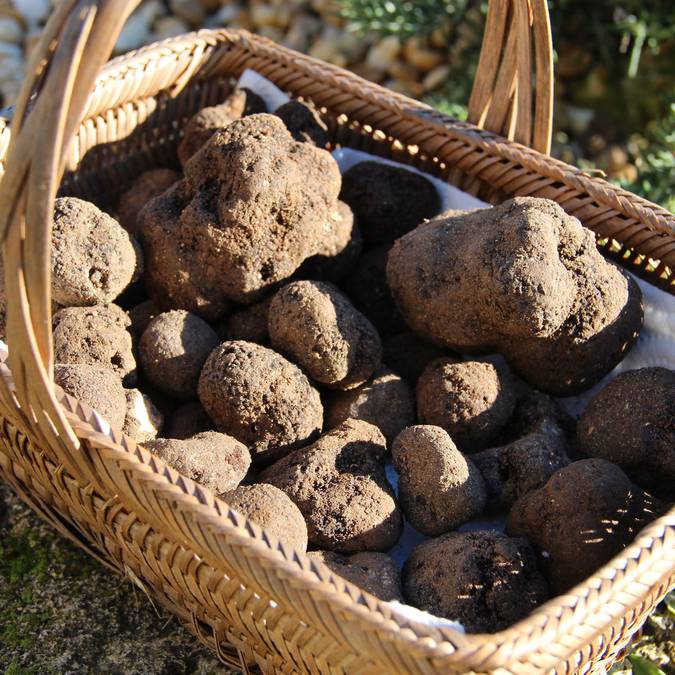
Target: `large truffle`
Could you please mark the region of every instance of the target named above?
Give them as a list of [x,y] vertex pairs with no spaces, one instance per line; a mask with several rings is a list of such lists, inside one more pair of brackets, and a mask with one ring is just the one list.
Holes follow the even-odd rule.
[[136,386],[136,364],[133,352],[131,335],[127,329],[130,325],[130,320],[126,313],[115,304],[90,307],[72,307],[59,310],[53,317],[55,361],[59,363],[101,365],[112,369],[122,379],[125,386]]
[[506,628],[526,616],[538,605],[547,599],[548,591],[546,581],[538,568],[535,554],[527,540],[520,538],[511,538],[501,533],[489,531],[473,531],[464,533],[449,533],[423,543],[414,549],[403,570],[404,594],[409,603],[420,609],[445,618],[459,621],[468,632],[495,632]]
[[396,543],[402,531],[402,517],[392,489],[385,476],[384,461],[386,451],[385,440],[380,431],[372,425],[358,420],[348,420],[309,446],[296,450],[261,473],[260,480],[278,486],[296,503],[306,520],[310,545],[317,548],[340,551],[345,553],[361,551],[386,551]]
[[170,416],[163,435],[170,438],[185,440],[205,431],[210,431],[214,429],[213,424],[200,402],[194,401],[185,404],[176,408]]
[[293,502],[284,492],[270,484],[260,483],[251,485],[241,485],[234,490],[224,494],[223,498],[231,508],[241,513],[278,539],[298,550],[306,552],[307,544],[307,528],[301,512]]
[[508,508],[521,496],[542,487],[556,471],[569,464],[565,432],[549,418],[543,418],[535,428],[525,436],[506,445],[488,449],[471,456],[483,476],[487,488],[488,504],[492,509]]
[[434,345],[425,341],[411,331],[405,331],[387,339],[383,345],[383,354],[384,362],[412,385],[414,385],[426,366],[430,361],[443,355],[442,351]]
[[383,601],[403,601],[400,574],[397,564],[388,554],[380,552],[362,552],[346,556],[330,551],[312,551],[307,554],[310,558],[320,561],[336,574]]
[[326,421],[328,428],[332,428],[350,418],[364,420],[378,427],[389,443],[405,427],[416,422],[414,395],[408,384],[397,375],[384,366],[375,372],[372,379],[357,388],[345,391],[336,392],[329,397],[326,404]]
[[237,488],[247,473],[251,460],[246,446],[230,436],[213,431],[207,431],[184,440],[160,438],[148,441],[143,445],[185,476],[206,487],[219,496]]
[[309,102],[304,102],[296,100],[291,100],[277,108],[274,114],[282,119],[293,138],[297,141],[312,143],[321,148],[325,148],[328,141],[327,125],[322,119],[319,111]]
[[444,347],[464,353],[497,351],[503,353],[514,369],[532,385],[560,396],[586,390],[616,365],[633,343],[641,326],[642,316],[639,288],[634,281],[602,257],[596,247],[593,234],[551,200],[519,196],[493,208],[470,212],[459,216],[436,218],[397,240],[389,255],[387,273],[391,291],[407,323],[420,335]]
[[360,385],[370,377],[381,362],[382,346],[376,329],[361,313],[356,310],[346,297],[333,286],[322,282],[308,281],[296,281],[286,285],[273,297],[268,310],[268,329],[272,345],[304,368],[314,380],[334,389],[349,389]]
[[382,243],[391,242],[416,227],[425,220],[438,214],[441,207],[440,198],[435,186],[425,177],[415,172],[399,167],[372,161],[365,161],[357,164],[345,172],[342,185],[341,198],[350,205],[355,214],[361,228],[365,241],[369,243]]
[[416,389],[418,416],[420,423],[439,426],[446,430],[454,441],[463,452],[473,452],[485,448],[495,437],[504,426],[513,412],[515,405],[515,393],[512,379],[505,367],[498,367],[487,361],[473,361],[459,362],[449,357],[442,357],[429,363],[418,380]]
[[150,296],[166,309],[184,308],[211,320],[223,316],[231,300],[247,304],[259,299],[266,289],[290,277],[305,259],[317,253],[325,223],[336,207],[341,178],[337,164],[327,151],[293,140],[280,119],[272,115],[260,114],[234,121],[225,131],[217,131],[206,144],[185,166],[185,178],[143,209],[141,238],[147,261],[145,279]]
[[208,356],[219,342],[216,332],[201,318],[183,310],[175,310],[160,314],[151,321],[141,336],[138,352],[139,362],[149,381],[160,390],[178,399],[190,399],[196,397],[199,378],[202,367]]
[[591,400],[577,425],[577,436],[581,452],[586,456],[603,458],[614,462],[628,470],[638,469],[642,479],[651,484],[667,483],[675,487],[675,372],[664,368],[643,368],[622,373],[606,386]]
[[99,365],[85,364],[56,364],[54,371],[54,381],[67,393],[96,410],[114,429],[121,431],[124,425],[126,410],[126,403],[125,392],[118,376],[108,368]]
[[256,460],[273,461],[294,449],[312,441],[321,430],[323,421],[323,410],[319,395],[299,368],[271,349],[243,341],[227,341],[218,346],[209,356],[202,370],[198,388],[200,401],[218,429],[233,436],[249,446]]
[[137,389],[125,389],[126,403],[126,413],[124,421],[123,432],[128,436],[140,443],[156,438],[162,429],[164,418],[162,414],[149,397]]
[[111,217],[89,202],[70,197],[55,199],[52,235],[51,270],[52,276],[52,294],[55,301],[62,306],[88,306],[112,302],[129,284],[142,267],[142,258],[138,246],[124,229]]
[[172,169],[162,168],[147,170],[135,178],[131,187],[122,194],[119,200],[117,210],[120,223],[126,230],[136,237],[138,233],[138,215],[147,203],[164,192],[180,179],[180,174]]
[[588,577],[631,542],[639,530],[657,515],[652,498],[633,484],[619,467],[603,459],[589,459],[575,462],[557,471],[542,488],[519,498],[510,511],[507,523],[507,532],[514,536],[525,536],[540,550],[543,566],[552,589],[557,593],[565,592]]

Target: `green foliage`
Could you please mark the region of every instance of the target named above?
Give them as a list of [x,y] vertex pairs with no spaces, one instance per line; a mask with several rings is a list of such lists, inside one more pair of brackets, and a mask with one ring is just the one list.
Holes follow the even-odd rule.
[[631,664],[633,675],[665,675],[664,671],[662,670],[651,661],[643,657],[633,654],[632,654],[627,657]]

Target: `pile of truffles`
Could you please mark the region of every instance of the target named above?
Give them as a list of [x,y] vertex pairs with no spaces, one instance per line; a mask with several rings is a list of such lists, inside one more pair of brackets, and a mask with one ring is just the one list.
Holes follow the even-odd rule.
[[[54,214],[52,263],[56,384],[189,478],[210,489],[238,512],[290,549],[305,551],[338,584],[352,582],[383,600],[396,600],[462,623],[468,631],[490,632],[509,627],[545,600],[585,579],[632,540],[639,529],[663,509],[675,487],[675,373],[658,367],[623,373],[595,396],[577,424],[553,397],[587,390],[610,372],[632,346],[642,323],[640,291],[633,280],[599,255],[592,234],[551,200],[517,197],[490,209],[443,213],[436,186],[419,172],[366,160],[342,175],[329,149],[329,130],[318,110],[296,100],[271,113],[253,92],[235,89],[228,99],[186,121],[174,164],[143,173],[121,196],[116,214],[71,196],[58,198]],[[390,556],[405,527],[415,529],[423,543],[396,560]],[[480,531],[475,520],[500,513],[505,528]]]

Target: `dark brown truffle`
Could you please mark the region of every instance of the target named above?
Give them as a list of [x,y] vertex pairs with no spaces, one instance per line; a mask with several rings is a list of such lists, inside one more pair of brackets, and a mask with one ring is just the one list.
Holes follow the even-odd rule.
[[284,492],[270,484],[259,483],[251,485],[241,485],[233,491],[224,494],[223,498],[231,508],[241,513],[272,535],[286,544],[300,551],[306,551],[307,545],[307,528],[301,512],[293,502]]
[[328,142],[327,125],[322,119],[320,113],[312,103],[292,100],[278,107],[274,114],[280,117],[293,137],[296,141],[312,143],[321,148],[325,148]]
[[213,423],[202,406],[199,402],[194,401],[185,404],[177,408],[171,415],[164,431],[164,437],[184,440],[192,437],[200,433],[214,429]]
[[228,435],[209,430],[185,440],[159,438],[147,442],[143,445],[182,474],[214,492],[218,496],[235,489],[244,478],[250,465],[250,456],[246,446]]
[[548,418],[543,418],[529,434],[507,445],[488,449],[471,456],[482,474],[487,488],[489,507],[493,509],[509,508],[521,496],[542,487],[556,471],[569,464],[565,433],[557,424]]
[[306,520],[310,544],[314,547],[344,552],[369,551],[386,551],[396,543],[402,531],[402,517],[392,489],[385,476],[384,461],[386,450],[384,437],[376,427],[360,420],[349,420],[325,434],[313,444],[296,450],[261,473],[260,480],[278,486],[296,503]]
[[319,395],[299,368],[271,349],[243,341],[229,341],[223,343],[210,354],[202,370],[198,388],[200,401],[218,429],[237,438],[249,447],[255,459],[269,462],[279,458],[294,449],[310,442],[320,433],[323,421],[323,410]]
[[163,168],[159,168],[146,171],[136,177],[132,186],[120,196],[117,211],[121,225],[129,232],[135,236],[138,232],[138,214],[147,203],[164,192],[180,179],[180,174],[174,170]]
[[555,424],[567,434],[571,434],[574,430],[575,422],[563,408],[558,401],[549,395],[533,388],[524,382],[517,379],[515,383],[516,395],[516,404],[514,412],[507,426],[504,431],[505,439],[509,441],[516,440],[530,433],[545,420]]
[[425,425],[409,426],[398,434],[391,447],[392,460],[399,475],[399,497],[402,509],[413,527],[426,535],[433,536],[448,532],[480,515],[486,503],[486,489],[479,470],[470,459],[463,456],[457,449],[449,435],[439,427]]
[[512,506],[507,523],[507,532],[512,536],[527,536],[541,553],[543,566],[552,589],[557,593],[565,592],[588,577],[631,542],[639,530],[657,514],[651,498],[631,482],[619,467],[603,459],[589,459],[575,462],[557,471],[542,488],[524,495]]
[[555,394],[571,394],[590,387],[618,363],[634,341],[642,321],[638,285],[599,254],[593,234],[551,200],[518,196],[496,207],[449,218],[438,217],[397,240],[389,255],[387,272],[389,284],[398,307],[413,330],[436,344],[462,353],[500,351],[519,374],[534,386]]
[[56,362],[68,364],[80,364],[101,365],[112,369],[122,379],[125,386],[136,386],[136,364],[132,348],[132,338],[127,329],[130,325],[130,321],[126,313],[118,306],[110,304],[91,307],[73,307],[61,309],[53,316],[54,338],[54,353]]
[[272,345],[304,368],[314,380],[334,389],[349,389],[358,386],[367,380],[381,363],[382,347],[376,328],[360,313],[356,310],[346,297],[333,286],[322,282],[310,281],[296,281],[286,285],[273,297],[268,310],[268,328]]
[[656,367],[629,371],[622,373],[606,386],[591,400],[577,425],[577,436],[581,452],[585,455],[610,460],[628,470],[640,468],[640,478],[650,486],[665,482],[675,488],[675,371]]
[[134,306],[129,310],[128,314],[131,324],[131,329],[135,337],[139,338],[153,319],[162,312],[161,308],[152,300],[146,300]]
[[515,407],[515,393],[512,378],[506,369],[485,361],[473,361],[459,362],[449,357],[442,357],[429,363],[418,380],[416,389],[418,416],[421,423],[439,426],[446,430],[454,441],[463,452],[473,452],[485,448],[493,440],[509,419]]
[[88,306],[112,302],[130,283],[134,277],[142,268],[142,257],[137,244],[123,228],[111,217],[89,202],[70,197],[55,199],[52,235],[51,270],[52,274],[52,292],[54,300],[62,306]]
[[228,126],[235,120],[250,114],[267,112],[266,105],[260,97],[246,88],[238,89],[231,93],[223,103],[217,105],[204,108],[197,113],[189,120],[184,129],[184,137],[178,148],[178,156],[181,164],[185,165],[189,158],[197,152],[211,137],[215,132]]
[[344,173],[341,198],[350,205],[358,221],[365,241],[369,243],[380,243],[391,242],[416,227],[425,220],[438,214],[441,207],[440,198],[435,186],[425,177],[415,172],[399,167],[372,161],[365,161],[357,164]]
[[334,393],[329,399],[326,405],[326,421],[328,428],[332,428],[350,418],[364,420],[378,427],[389,444],[404,427],[414,424],[416,420],[414,394],[406,382],[384,366],[376,371],[372,379],[357,388]]
[[490,633],[504,629],[526,616],[549,596],[546,581],[538,568],[535,554],[527,540],[512,538],[497,532],[485,531],[474,531],[463,533],[449,533],[423,543],[414,549],[403,570],[404,595],[410,604],[432,614],[460,622],[469,633]]
[[126,410],[126,403],[125,392],[118,376],[108,368],[99,365],[85,364],[56,364],[54,371],[54,381],[67,393],[96,410],[114,429],[121,431],[124,425]]
[[414,385],[428,363],[434,359],[442,356],[443,352],[436,346],[421,339],[413,331],[406,331],[388,338],[383,345],[383,354],[384,362],[412,385]]
[[152,320],[142,335],[139,344],[138,354],[140,364],[149,381],[160,390],[178,399],[190,399],[196,397],[199,378],[202,367],[208,356],[219,342],[216,332],[203,320],[197,316],[183,310],[175,310],[160,314]]
[[124,434],[140,443],[156,438],[162,429],[164,418],[162,414],[149,397],[137,389],[125,389],[126,403],[126,414],[123,429]]
[[383,601],[403,601],[400,574],[397,564],[388,554],[380,552],[362,552],[346,556],[330,551],[312,551],[307,554],[310,558],[320,561],[336,574]]
[[280,119],[272,115],[260,114],[236,120],[225,131],[217,131],[200,151],[185,165],[185,178],[142,210],[142,241],[147,260],[145,280],[149,294],[165,309],[185,308],[213,321],[223,315],[232,301],[248,304],[261,298],[266,290],[291,276],[305,259],[320,250],[321,234],[331,212],[335,210],[341,178],[336,161],[327,151],[293,140]]
[[225,331],[228,340],[241,340],[255,343],[265,345],[269,343],[268,323],[267,316],[269,306],[271,298],[266,299],[237,311],[232,313],[227,319]]

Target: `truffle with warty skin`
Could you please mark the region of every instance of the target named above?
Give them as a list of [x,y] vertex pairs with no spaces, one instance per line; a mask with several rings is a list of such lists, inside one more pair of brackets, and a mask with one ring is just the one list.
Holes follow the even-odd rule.
[[297,141],[311,143],[321,148],[326,148],[328,141],[327,125],[322,119],[320,113],[313,104],[307,101],[292,100],[283,104],[276,109],[274,114],[282,120],[293,137]]
[[214,430],[214,425],[201,404],[197,401],[192,401],[182,405],[177,408],[170,414],[169,419],[164,429],[163,437],[184,440],[203,432]]
[[133,184],[120,197],[118,202],[117,211],[120,223],[128,232],[136,237],[138,233],[138,215],[147,203],[164,192],[180,179],[180,174],[176,171],[166,168],[156,168],[144,172],[134,179]]

